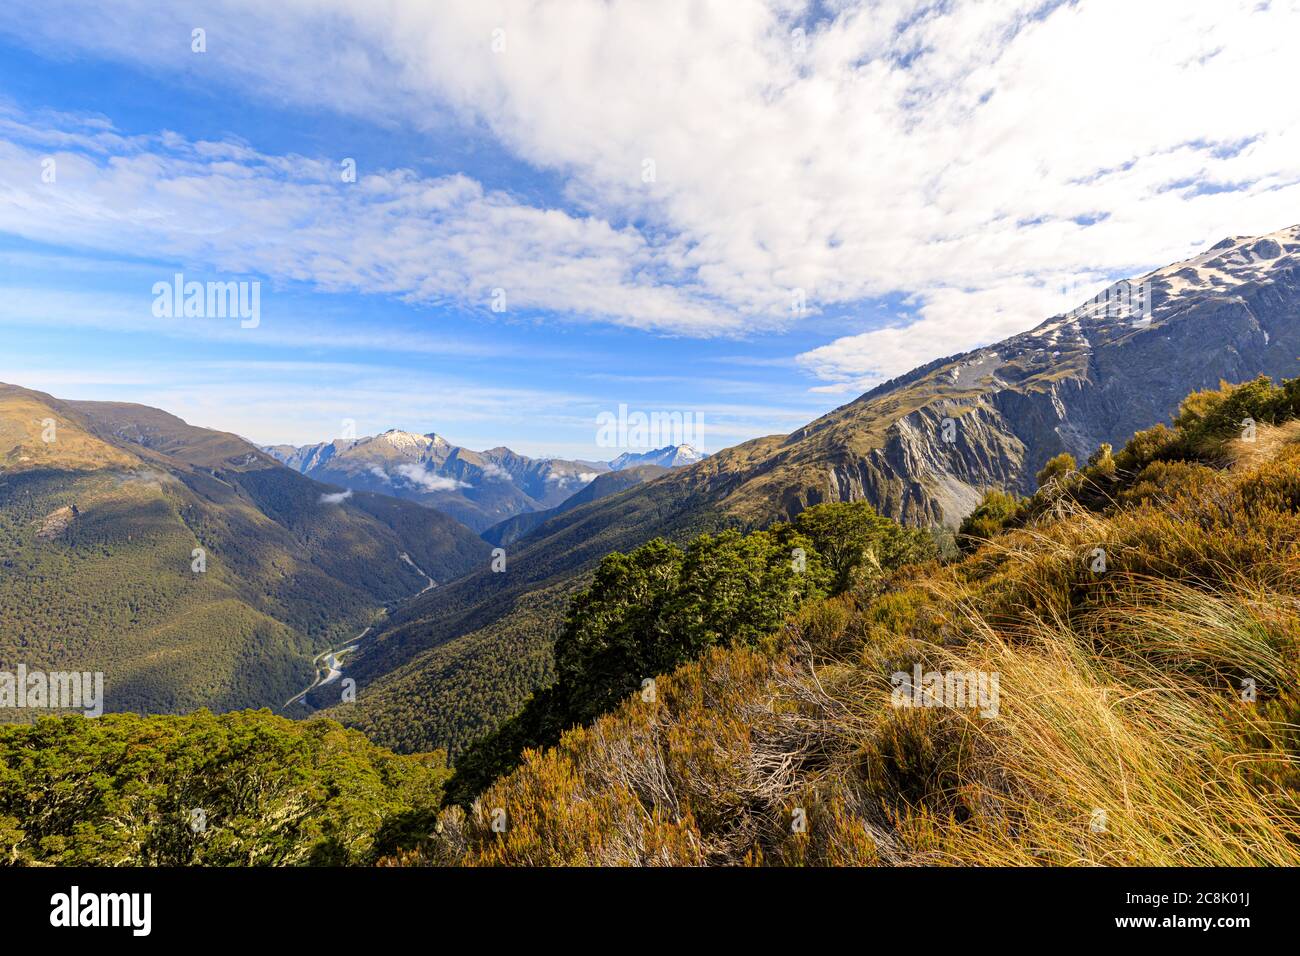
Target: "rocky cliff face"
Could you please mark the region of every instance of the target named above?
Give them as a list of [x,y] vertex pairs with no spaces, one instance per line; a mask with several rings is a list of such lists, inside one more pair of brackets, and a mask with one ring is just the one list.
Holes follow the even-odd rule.
[[1066,315],[1053,316],[1035,329],[986,348],[938,361],[884,385],[787,437],[771,455],[747,464],[746,473],[721,496],[726,510],[752,523],[790,515],[821,501],[869,500],[883,512],[915,524],[958,523],[988,487],[1033,491],[1033,477],[1047,459],[1064,451],[1083,461],[1102,441],[1120,445],[1136,431],[1168,419],[1189,391],[1258,376],[1294,376],[1300,368],[1300,227],[1292,227],[1266,237],[1226,239],[1200,256],[1112,286]]

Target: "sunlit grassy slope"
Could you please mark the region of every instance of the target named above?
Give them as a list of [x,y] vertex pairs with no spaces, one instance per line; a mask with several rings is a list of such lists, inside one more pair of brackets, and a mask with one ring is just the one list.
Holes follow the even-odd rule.
[[[439,835],[395,861],[479,864],[951,864],[1300,865],[1300,431],[1300,381],[1278,388],[1259,381],[1189,397],[1174,428],[1141,432],[1119,453],[1103,447],[1082,470],[1058,461],[1032,499],[1009,502],[964,559],[907,569],[879,596],[845,595],[806,606],[782,631],[777,652],[721,648],[659,680],[655,701],[634,697],[589,727],[571,730],[556,748],[529,752],[522,766],[487,789],[469,810],[445,810]],[[892,673],[929,670],[997,674],[1000,694],[996,718],[955,707],[898,707],[891,702]]]
[[42,401],[37,394],[19,389],[0,388],[0,462],[7,471],[29,470],[41,467],[56,467],[66,469],[89,469],[138,464],[137,459],[91,434],[77,422],[58,412]]

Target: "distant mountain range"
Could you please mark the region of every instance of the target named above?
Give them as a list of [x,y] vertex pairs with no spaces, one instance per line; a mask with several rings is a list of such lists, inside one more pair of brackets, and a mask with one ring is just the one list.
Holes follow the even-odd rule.
[[1107,289],[1077,308],[994,345],[934,361],[870,391],[791,434],[756,439],[550,518],[513,543],[509,574],[478,573],[409,603],[373,639],[350,671],[365,687],[355,705],[329,712],[391,746],[415,751],[448,745],[454,752],[516,710],[549,675],[549,649],[567,599],[606,552],[630,550],[656,536],[679,540],[720,527],[758,528],[825,501],[867,500],[888,515],[916,525],[957,524],[987,488],[1031,492],[1035,474],[1050,457],[1065,451],[1084,461],[1103,441],[1118,446],[1135,432],[1170,418],[1189,391],[1266,374],[1277,380],[1300,373],[1300,225],[1268,235],[1224,239],[1192,258]]
[[661,476],[669,471],[669,466],[653,464],[627,465],[599,476],[561,504],[551,509],[520,514],[499,523],[483,532],[482,537],[491,544],[501,546],[512,544],[547,522],[578,507],[609,496],[641,483]]
[[626,453],[611,462],[529,458],[502,446],[479,452],[453,445],[437,434],[420,434],[394,429],[379,435],[303,446],[277,445],[262,449],[287,466],[307,476],[347,488],[372,491],[418,502],[446,513],[477,532],[521,514],[544,512],[563,503],[601,474],[642,465],[684,466],[702,459],[704,455],[687,445],[671,446],[640,454]]
[[610,469],[615,471],[648,465],[670,468],[682,467],[694,464],[707,457],[707,453],[700,452],[688,444],[674,445],[639,454],[629,452],[620,455],[608,463]]
[[[568,600],[602,556],[659,537],[677,540],[724,527],[758,528],[824,501],[867,500],[884,513],[916,525],[956,524],[988,488],[1028,491],[1045,460],[1064,451],[1082,459],[1104,442],[1119,445],[1135,431],[1169,418],[1188,391],[1258,376],[1294,377],[1300,369],[1300,226],[1263,236],[1228,238],[1190,259],[1108,289],[1072,311],[992,346],[932,362],[872,390],[793,433],[756,439],[688,464],[692,449],[674,448],[602,462],[529,459],[503,448],[472,452],[437,437],[405,432],[264,452],[233,435],[190,426],[165,412],[134,405],[65,401],[10,385],[0,387],[0,669],[21,659],[32,666],[105,670],[112,708],[165,711],[273,705],[312,680],[312,655],[374,626],[345,667],[362,687],[358,701],[339,706],[336,687],[308,702],[386,744],[410,752],[447,746],[454,754],[509,716],[552,675],[551,644]],[[509,547],[504,574],[489,569],[490,542]],[[190,570],[195,548],[207,552],[207,572]],[[470,528],[436,509],[461,511]],[[42,434],[47,420],[58,425],[54,441]]]
[[[417,593],[428,584],[423,572],[441,584],[489,561],[489,546],[447,515],[407,501],[320,483],[293,472],[235,435],[191,426],[166,412],[138,405],[63,400],[11,385],[0,385],[0,671],[73,669],[104,673],[106,709],[160,712],[278,706],[312,680],[312,656],[378,622],[385,608]],[[30,712],[1,715],[30,720]]]

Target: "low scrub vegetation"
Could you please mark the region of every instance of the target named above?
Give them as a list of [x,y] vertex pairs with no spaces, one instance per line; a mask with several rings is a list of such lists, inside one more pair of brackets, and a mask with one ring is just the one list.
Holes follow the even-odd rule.
[[463,803],[516,763],[524,749],[556,743],[564,729],[588,722],[613,709],[634,690],[652,698],[654,679],[718,646],[771,647],[784,621],[809,601],[854,588],[863,593],[879,586],[885,575],[906,563],[936,556],[936,545],[931,536],[881,517],[866,503],[833,503],[807,509],[794,521],[745,535],[733,530],[698,536],[685,550],[657,538],[628,554],[612,553],[601,562],[590,587],[573,598],[555,649],[557,681],[531,697],[524,710],[461,757],[448,796]]
[[[620,864],[943,864],[1300,865],[1300,693],[1300,428],[1300,384],[1259,381],[1191,395],[1173,425],[1138,433],[1119,453],[1104,445],[1082,469],[1063,457],[1047,464],[1037,493],[1023,502],[992,493],[966,525],[966,553],[956,561],[929,560],[832,587],[824,576],[768,634],[730,641],[674,639],[699,656],[657,679],[650,698],[628,684],[646,660],[601,687],[623,701],[611,712],[561,733],[554,746],[527,748],[518,767],[486,788],[474,802],[445,809],[434,837],[388,862],[483,865]],[[569,655],[605,620],[671,620],[682,564],[662,550],[664,587],[604,600],[597,585],[569,618]],[[987,676],[995,706],[915,693],[916,674]]]

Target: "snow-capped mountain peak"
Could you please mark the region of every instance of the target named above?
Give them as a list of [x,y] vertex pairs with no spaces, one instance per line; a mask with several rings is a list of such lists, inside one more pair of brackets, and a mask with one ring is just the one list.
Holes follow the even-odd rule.
[[375,437],[375,441],[382,441],[396,449],[411,452],[417,452],[425,450],[434,444],[433,440],[427,436],[398,429],[390,429]]
[[457,446],[433,431],[425,435],[394,428],[372,436],[308,446],[274,446],[264,449],[284,464],[321,481],[358,491],[368,491],[410,499],[444,511],[478,532],[516,514],[555,507],[609,468],[604,463],[550,459],[533,459],[502,447],[480,452]]
[[672,468],[690,465],[707,458],[707,454],[699,451],[689,444],[672,445],[642,453],[626,452],[608,463],[611,469],[616,471],[643,465],[655,465]]

